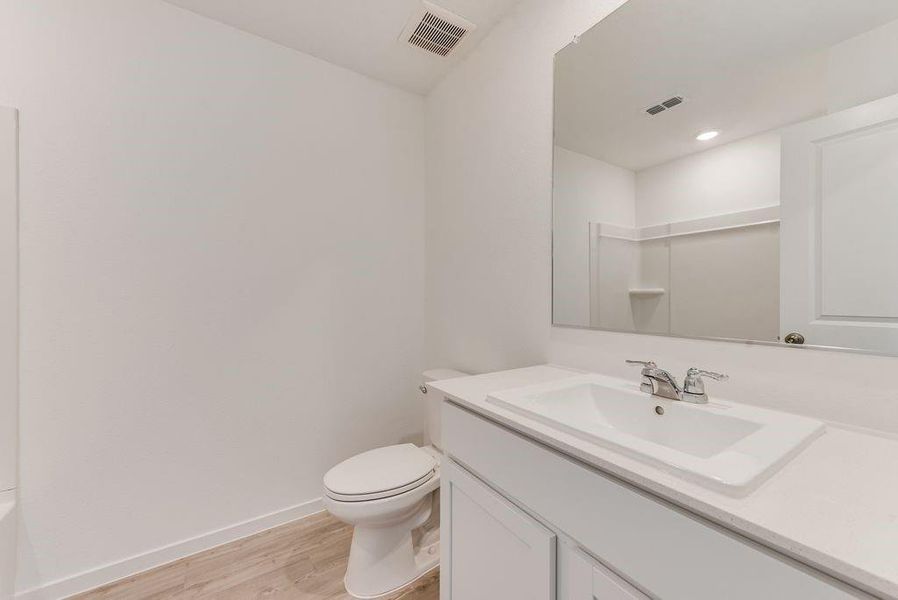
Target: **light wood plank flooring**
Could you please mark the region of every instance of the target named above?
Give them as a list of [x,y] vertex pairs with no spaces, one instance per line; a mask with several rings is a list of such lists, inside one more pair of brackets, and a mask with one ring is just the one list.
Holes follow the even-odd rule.
[[[324,512],[319,514],[206,551],[73,597],[78,600],[198,600],[202,599],[231,600],[351,600],[342,585],[353,530]],[[392,596],[389,600],[438,600],[439,576],[438,570]]]

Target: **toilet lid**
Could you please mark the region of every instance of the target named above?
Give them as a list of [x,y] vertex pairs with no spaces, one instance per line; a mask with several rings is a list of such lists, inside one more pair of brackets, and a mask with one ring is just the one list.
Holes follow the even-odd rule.
[[324,485],[329,495],[337,499],[351,501],[369,500],[391,496],[418,487],[433,477],[437,461],[431,455],[412,444],[399,444],[375,449],[359,454],[340,463],[327,472],[324,478]]

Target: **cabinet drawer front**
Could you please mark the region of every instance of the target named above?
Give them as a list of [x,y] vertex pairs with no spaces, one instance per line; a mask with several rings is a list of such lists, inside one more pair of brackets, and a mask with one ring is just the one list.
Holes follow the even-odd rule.
[[569,458],[449,402],[443,402],[443,445],[447,454],[511,498],[575,540],[603,563],[650,595],[665,600],[758,600],[792,600],[800,598],[819,600],[845,600],[851,598],[873,598],[831,578],[740,537]]

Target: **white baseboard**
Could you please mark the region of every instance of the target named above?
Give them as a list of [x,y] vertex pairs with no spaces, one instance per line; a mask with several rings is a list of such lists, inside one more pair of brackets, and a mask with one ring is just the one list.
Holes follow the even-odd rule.
[[312,500],[178,542],[118,561],[16,593],[15,600],[57,600],[101,586],[191,555],[224,544],[303,518],[323,510],[321,497]]

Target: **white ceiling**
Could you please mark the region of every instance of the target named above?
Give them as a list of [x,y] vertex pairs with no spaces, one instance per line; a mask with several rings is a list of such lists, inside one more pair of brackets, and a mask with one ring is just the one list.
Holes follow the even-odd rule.
[[399,42],[398,38],[409,18],[422,4],[418,0],[165,0],[170,3],[267,39],[416,93],[424,94],[431,90],[461,57],[472,49],[489,30],[518,0],[436,0],[432,2],[474,23],[478,27],[445,59]]
[[[556,62],[556,144],[635,171],[826,112],[827,47],[898,18],[898,0],[632,0],[559,53]],[[686,103],[653,117],[646,115],[644,109],[674,95],[684,95]],[[712,142],[701,143],[694,140],[697,132],[717,128],[723,133]]]

